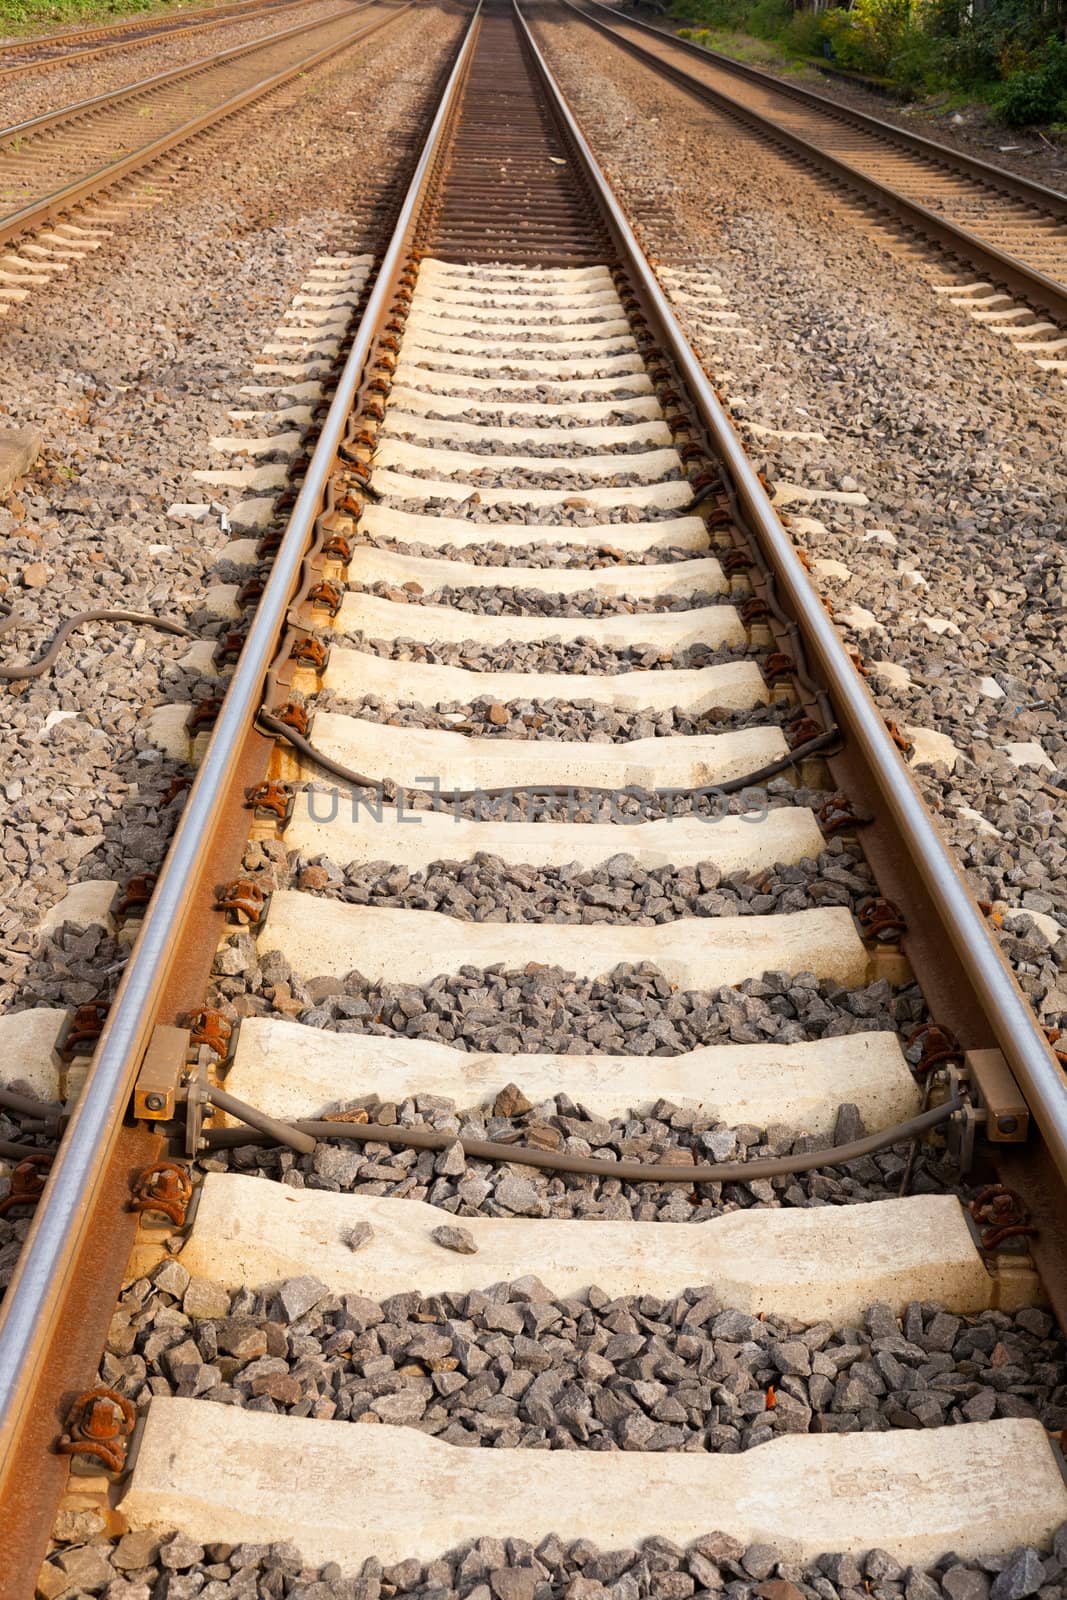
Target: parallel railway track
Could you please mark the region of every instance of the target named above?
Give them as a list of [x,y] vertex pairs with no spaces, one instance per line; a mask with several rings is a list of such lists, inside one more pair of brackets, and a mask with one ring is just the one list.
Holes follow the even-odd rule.
[[[1065,1079],[937,834],[883,723],[519,13],[500,6],[472,18],[288,515],[227,552],[248,579],[214,598],[220,638],[195,645],[191,665],[217,683],[241,612],[249,623],[210,739],[187,732],[198,774],[36,1213],[0,1322],[0,1560],[16,1595],[32,1592],[36,1559],[67,1473],[54,1442],[75,1390],[90,1389],[122,1280],[128,1281],[102,1374],[119,1392],[74,1407],[66,1440],[113,1477],[71,1480],[72,1504],[121,1529],[181,1528],[200,1547],[292,1538],[311,1563],[428,1560],[465,1538],[690,1542],[709,1528],[778,1545],[790,1560],[882,1546],[908,1564],[1045,1545],[1067,1512],[1055,1445],[1031,1408],[935,1428],[915,1417],[876,1434],[816,1426],[814,1391],[779,1380],[802,1439],[728,1426],[725,1389],[689,1442],[643,1448],[656,1428],[634,1397],[628,1447],[580,1405],[568,1449],[548,1456],[515,1448],[527,1370],[542,1371],[560,1302],[591,1331],[605,1306],[619,1330],[703,1285],[685,1349],[698,1364],[712,1311],[844,1330],[908,1313],[906,1347],[940,1301],[954,1317],[1064,1299]],[[450,1421],[446,1401],[476,1375],[462,1321],[489,1310],[508,1374],[477,1433]],[[324,270],[308,326],[343,321],[364,267]],[[275,377],[261,418],[266,438],[292,429],[296,382]],[[310,1357],[326,1306],[342,1368],[332,1388]],[[629,1392],[660,1406],[678,1373],[662,1355]],[[804,1025],[790,998],[800,976],[823,1021]],[[372,1332],[384,1315],[411,1325],[387,1347]],[[541,1451],[567,1441],[527,1408]],[[871,1136],[848,1139],[840,1104],[852,1105]],[[129,1453],[129,1396],[144,1414]],[[911,1147],[947,1138],[951,1159]]]
[[187,36],[295,8],[303,0],[246,0],[240,4],[206,8],[182,15],[135,19],[121,24],[20,40],[10,39],[0,45],[0,82],[62,65],[76,65],[141,44]]
[[625,50],[689,92],[734,117],[853,192],[924,239],[935,243],[1036,307],[1067,323],[1067,195],[902,129],[675,36],[593,0],[566,0],[567,8]]
[[358,4],[326,19],[302,23],[260,39],[0,130],[0,243],[16,239],[73,210],[88,199],[107,193],[132,174],[145,171],[152,163],[289,80],[373,34],[408,9],[403,0],[399,5]]

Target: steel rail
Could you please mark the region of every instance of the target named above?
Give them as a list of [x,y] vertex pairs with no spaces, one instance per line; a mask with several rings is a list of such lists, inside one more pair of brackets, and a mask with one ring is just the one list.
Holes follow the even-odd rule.
[[[410,9],[416,0],[404,0],[403,4],[375,22],[344,37],[239,92],[217,105],[102,168],[22,207],[19,211],[0,217],[0,243],[6,242],[68,211],[91,196],[114,185],[132,172],[141,169],[209,127],[238,112],[299,74],[307,71],[365,39]],[[328,26],[341,19],[336,17],[291,30],[300,33],[308,28]],[[265,48],[277,40],[259,41],[258,48]],[[279,37],[289,37],[289,29]]]
[[[107,37],[108,30],[90,30],[83,34],[50,36],[59,44],[65,40],[106,36],[100,44],[82,49],[0,65],[0,81],[69,64],[75,65],[111,52],[180,38],[228,25],[232,25],[305,6],[310,0],[274,0],[270,3],[219,9],[219,15],[207,13],[202,21],[175,27],[160,28],[148,33],[127,30],[127,37]],[[30,49],[34,44],[47,42],[49,35],[39,40],[26,42],[21,48]],[[0,55],[12,53],[11,44],[0,47]]]
[[882,715],[851,660],[749,460],[743,446],[648,263],[638,241],[532,35],[516,0],[516,8],[559,115],[584,162],[626,261],[656,313],[680,373],[718,451],[752,527],[820,667],[840,724],[858,747],[950,937],[954,949],[975,990],[999,1046],[1016,1077],[1059,1175],[1067,1182],[1067,1080],[952,859],[888,731]]
[[[78,102],[74,102],[0,129],[0,146],[16,138],[21,139],[34,135],[56,125],[112,104],[116,105],[186,76],[192,77],[257,50],[339,20],[346,14],[339,10],[335,15],[300,24],[263,37],[161,72]],[[376,0],[360,0],[350,8],[353,14],[363,10]]]
[[699,60],[709,61],[736,75],[788,97],[845,125],[849,124],[897,146],[905,148],[941,166],[947,166],[1038,206],[1067,217],[1067,193],[1048,187],[994,163],[987,162],[908,129],[901,128],[800,85],[790,83],[766,71],[689,40],[604,4],[602,0],[582,0],[582,4],[668,43]]
[[220,712],[96,1050],[90,1075],[79,1099],[0,1311],[0,1502],[8,1484],[27,1470],[18,1457],[18,1439],[34,1400],[35,1384],[51,1337],[58,1326],[108,1164],[183,936],[201,908],[197,894],[199,871],[233,785],[239,753],[260,706],[264,685],[366,363],[401,269],[407,246],[471,53],[480,17],[479,1],[432,122],[310,464]]
[[[827,173],[952,254],[965,260],[1024,299],[1067,322],[1067,286],[920,203],[910,199],[769,117],[703,81],[626,36],[572,0],[561,1],[573,14],[687,92],[784,145],[792,153]],[[665,41],[668,36],[654,28],[649,31]]]

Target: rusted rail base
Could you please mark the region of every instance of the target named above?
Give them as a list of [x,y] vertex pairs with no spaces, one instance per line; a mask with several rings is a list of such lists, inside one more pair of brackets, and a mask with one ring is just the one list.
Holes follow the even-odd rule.
[[[0,1592],[6,1600],[30,1600],[68,1475],[69,1460],[54,1449],[73,1398],[93,1386],[139,1218],[128,1208],[133,1174],[161,1157],[162,1139],[143,1124],[125,1123],[118,1131],[96,1188],[85,1197],[86,1223],[64,1294],[63,1312],[51,1344],[41,1353],[34,1395],[21,1424],[18,1460],[0,1487]],[[238,872],[247,840],[247,814],[235,807],[225,814],[202,864],[191,908],[197,937],[182,940],[154,1022],[171,1024],[201,1004],[225,918],[214,910],[216,886]],[[236,784],[249,787],[265,778],[274,742],[250,729],[238,761]]]

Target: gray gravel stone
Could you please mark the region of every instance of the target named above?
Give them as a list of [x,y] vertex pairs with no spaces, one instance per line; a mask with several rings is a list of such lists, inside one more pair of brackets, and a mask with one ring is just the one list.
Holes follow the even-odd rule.
[[[153,1583],[160,1568],[151,1565],[108,1588],[105,1596],[142,1600],[141,1589],[154,1600],[195,1594],[213,1600],[283,1600],[380,1600],[395,1593],[422,1600],[672,1600],[710,1593],[731,1600],[857,1600],[869,1592],[875,1600],[903,1600],[909,1594],[958,1600],[978,1600],[989,1591],[985,1568],[1010,1570],[1024,1553],[1018,1551],[992,1557],[980,1565],[949,1557],[925,1571],[912,1567],[906,1574],[887,1552],[870,1552],[861,1568],[853,1556],[827,1555],[805,1565],[785,1560],[770,1544],[744,1545],[722,1531],[701,1536],[686,1550],[666,1538],[650,1538],[638,1547],[602,1551],[585,1538],[568,1544],[550,1534],[535,1547],[517,1538],[483,1538],[470,1541],[423,1564],[413,1558],[385,1567],[371,1556],[357,1576],[345,1577],[337,1566],[305,1567],[299,1552],[288,1544],[209,1545],[200,1564]],[[124,1547],[101,1541],[86,1547],[105,1568],[123,1574],[114,1556]],[[1041,1600],[1062,1600],[1066,1585],[1058,1577],[1040,1587]],[[42,1581],[39,1591],[48,1600],[62,1591]],[[966,1577],[977,1581],[977,1587],[961,1587]],[[66,1581],[60,1568],[53,1567],[61,1586]]]
[[471,1255],[477,1253],[478,1246],[470,1230],[455,1226],[444,1226],[435,1227],[431,1232],[432,1239],[442,1247],[458,1253]]
[[1039,1552],[1028,1546],[1014,1553],[1009,1563],[994,1579],[991,1591],[991,1600],[1023,1600],[1037,1593],[1044,1583],[1044,1567]]
[[[877,1308],[857,1327],[836,1330],[716,1308],[708,1291],[698,1286],[669,1301],[646,1295],[610,1298],[594,1286],[583,1297],[559,1298],[534,1277],[466,1293],[397,1295],[379,1304],[354,1294],[319,1293],[297,1322],[286,1320],[276,1292],[241,1289],[230,1297],[227,1316],[190,1323],[175,1314],[174,1298],[150,1283],[127,1290],[129,1339],[114,1327],[105,1360],[109,1381],[138,1404],[151,1393],[195,1393],[216,1402],[357,1422],[370,1412],[383,1421],[412,1426],[457,1445],[549,1449],[737,1451],[792,1432],[873,1431],[925,1424],[925,1407],[938,1400],[937,1423],[965,1423],[964,1400],[983,1376],[998,1394],[998,1416],[1017,1394],[1025,1394],[1038,1417],[1065,1398],[1063,1337],[1054,1331],[1042,1340],[999,1310],[959,1319],[955,1346],[933,1362],[920,1341],[906,1338],[896,1317],[889,1327]],[[825,1556],[821,1571],[840,1589],[860,1586],[852,1555]],[[912,1304],[906,1319],[920,1336],[944,1312],[936,1303]],[[871,1582],[897,1581],[892,1556],[874,1552],[864,1570]],[[433,1232],[442,1247],[471,1249],[469,1230],[447,1223]],[[777,1559],[749,1552],[740,1563],[751,1578],[766,1577]],[[892,1382],[879,1379],[879,1362],[895,1350]],[[917,1578],[915,1600],[933,1600]]]

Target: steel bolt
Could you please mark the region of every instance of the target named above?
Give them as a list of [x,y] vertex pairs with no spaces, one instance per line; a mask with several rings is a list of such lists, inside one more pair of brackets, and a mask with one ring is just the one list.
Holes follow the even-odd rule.
[[1014,1133],[1018,1127],[1018,1119],[1013,1115],[1000,1116],[997,1120],[997,1127],[999,1132],[1006,1134]]
[[145,1098],[145,1104],[147,1109],[154,1111],[163,1110],[165,1103],[164,1097],[157,1093],[150,1093]]

